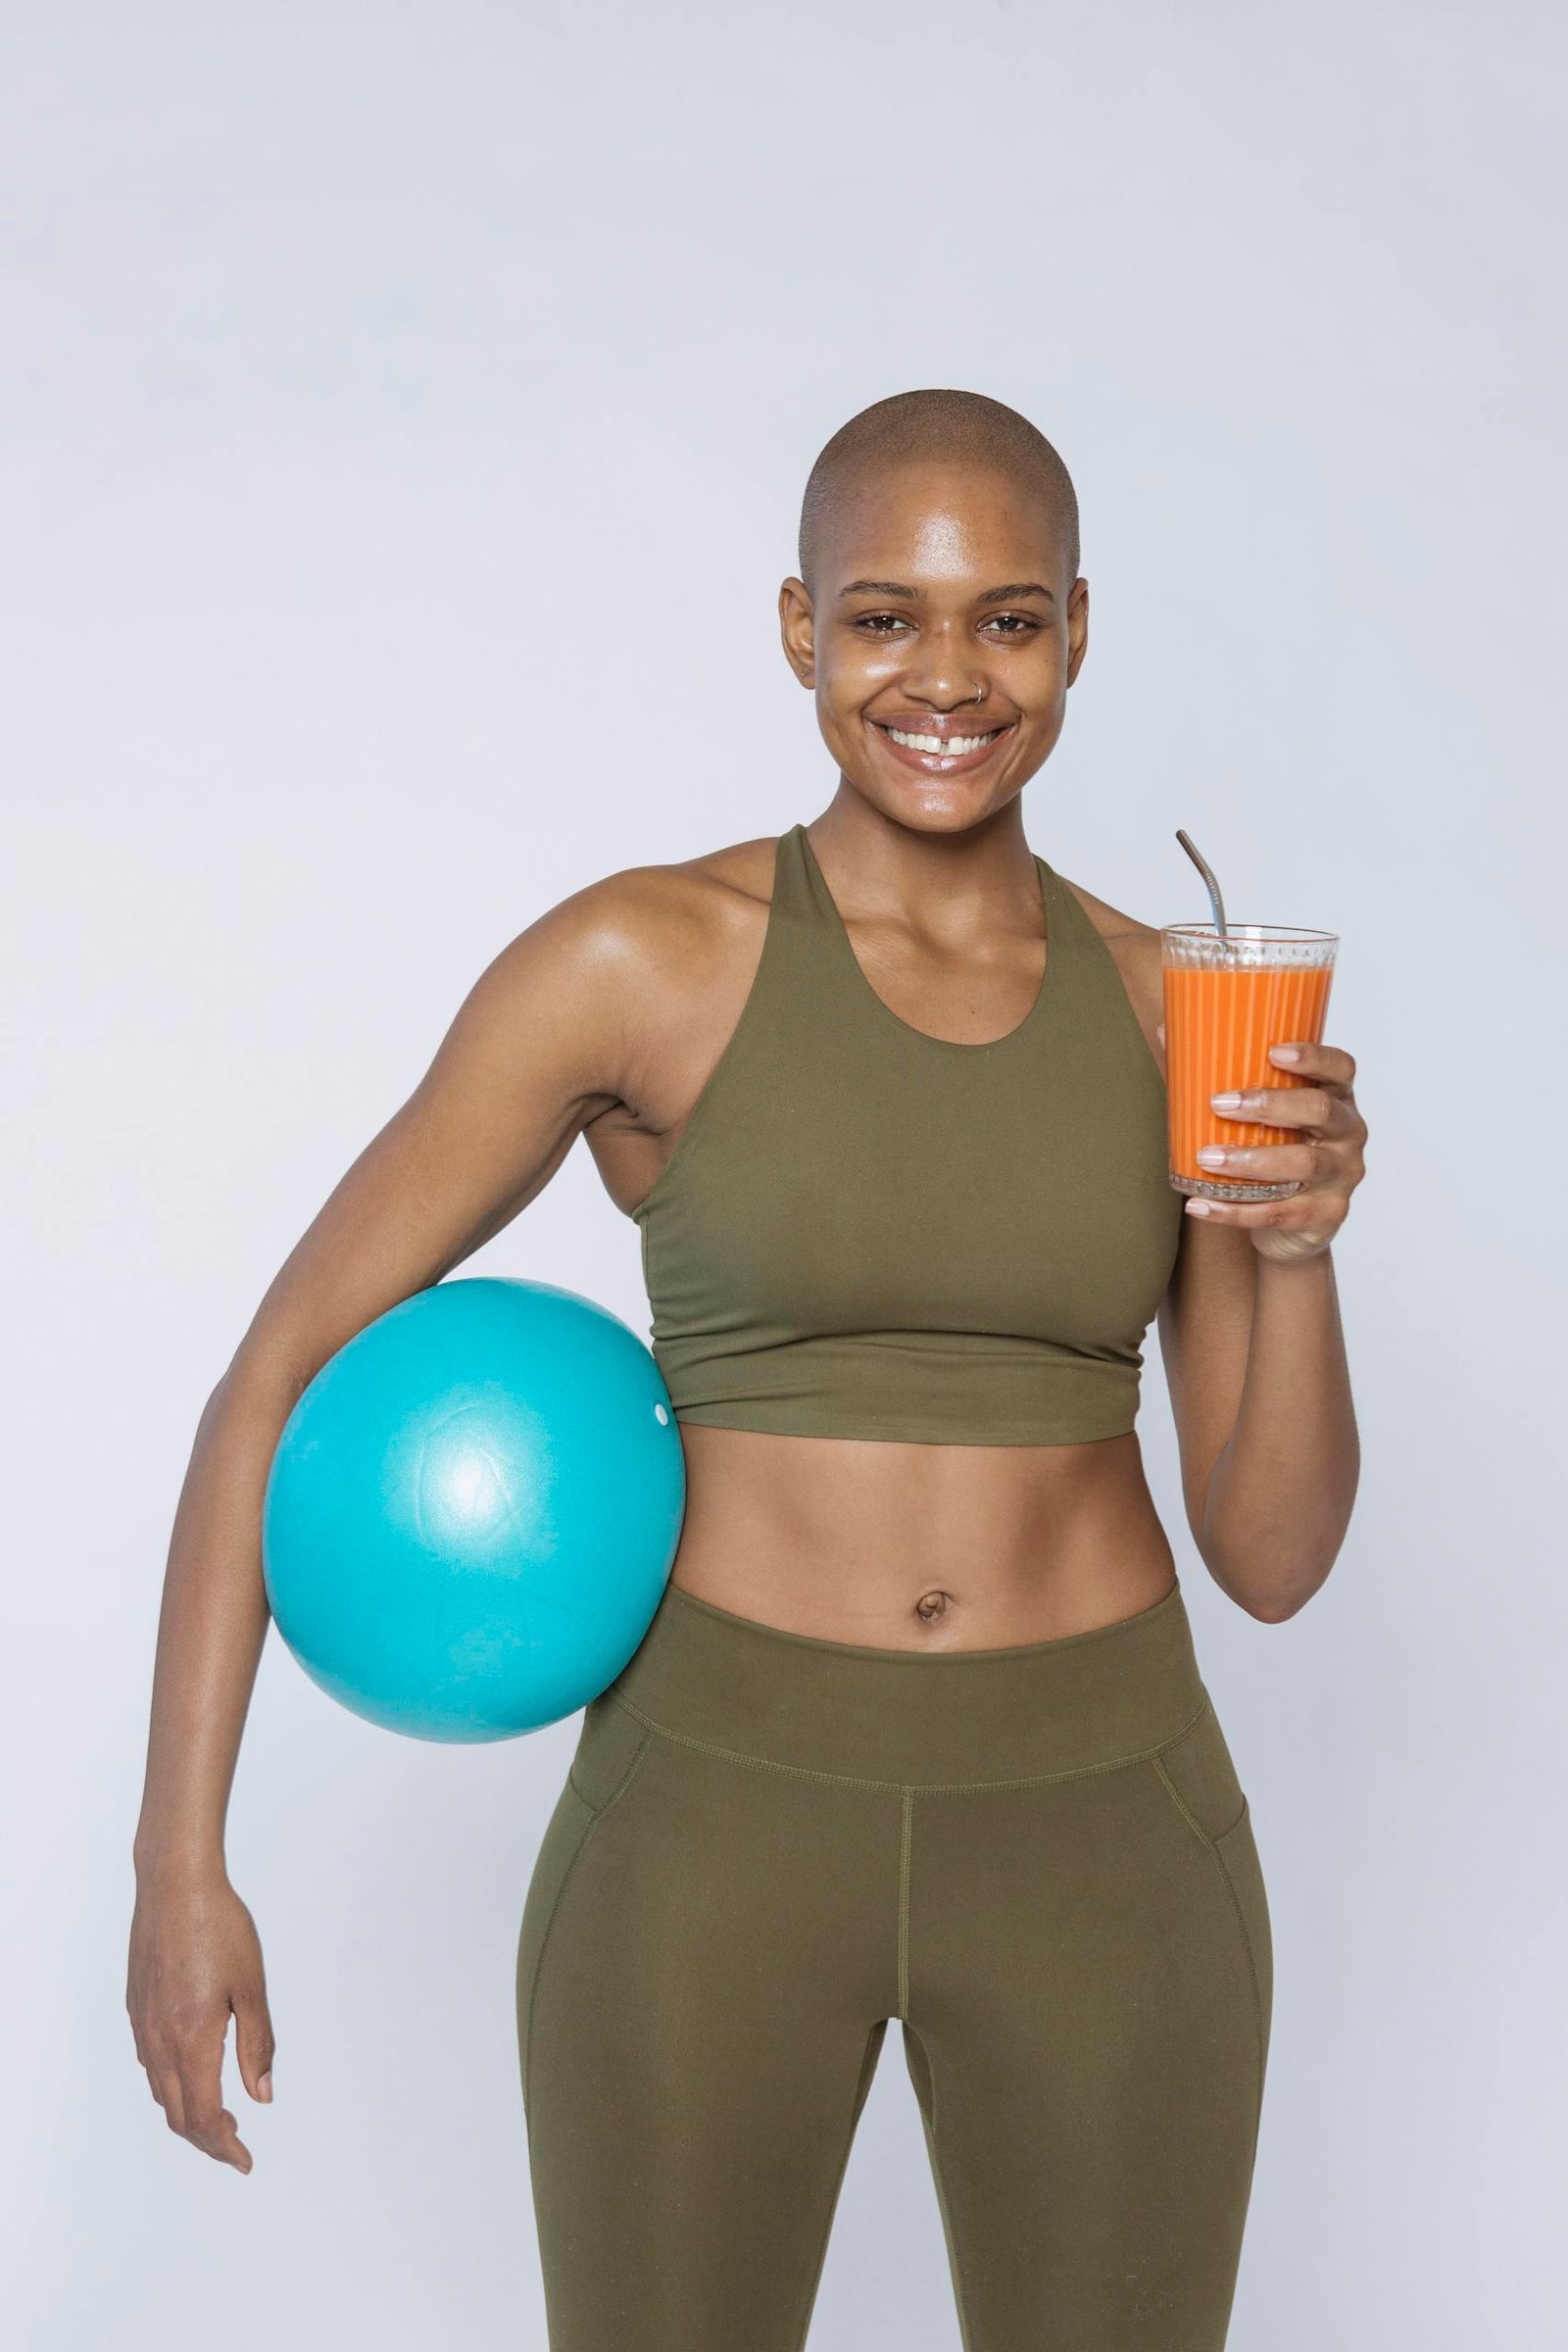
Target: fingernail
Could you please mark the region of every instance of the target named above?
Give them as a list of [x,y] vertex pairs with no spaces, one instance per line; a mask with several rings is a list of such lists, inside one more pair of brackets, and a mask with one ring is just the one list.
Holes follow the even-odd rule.
[[1276,1045],[1269,1049],[1270,1057],[1277,1062],[1291,1064],[1298,1062],[1300,1057],[1299,1048],[1295,1045]]
[[1186,1204],[1187,1213],[1196,1216],[1207,1216],[1210,1212],[1211,1203],[1205,1199],[1200,1196],[1189,1196]]
[[1224,1147],[1206,1146],[1198,1150],[1196,1155],[1199,1162],[1206,1167],[1215,1168],[1223,1166],[1227,1162],[1228,1152]]
[[1213,1107],[1223,1110],[1235,1109],[1240,1106],[1242,1099],[1240,1092],[1235,1091],[1212,1094],[1210,1100]]
[[259,2078],[258,2088],[260,2098],[265,2102],[270,2102],[272,2097],[272,2078],[270,2070]]

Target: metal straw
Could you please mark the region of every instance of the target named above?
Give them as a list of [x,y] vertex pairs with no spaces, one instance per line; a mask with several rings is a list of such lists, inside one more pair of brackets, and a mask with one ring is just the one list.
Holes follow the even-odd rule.
[[1214,923],[1221,944],[1228,949],[1231,945],[1226,926],[1220,889],[1215,875],[1185,830],[1177,828],[1176,838],[1200,872],[1210,901]]

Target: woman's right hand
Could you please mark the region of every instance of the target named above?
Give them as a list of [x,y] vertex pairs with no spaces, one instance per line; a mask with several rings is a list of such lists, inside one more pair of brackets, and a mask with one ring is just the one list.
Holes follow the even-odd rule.
[[139,2059],[171,2129],[212,2157],[248,2174],[253,2157],[238,2136],[235,2116],[222,2105],[221,2070],[228,2019],[234,2015],[239,2072],[251,2098],[270,2104],[274,2044],[259,1938],[251,1914],[223,1876],[164,1883],[139,1888],[131,1930],[126,2003]]

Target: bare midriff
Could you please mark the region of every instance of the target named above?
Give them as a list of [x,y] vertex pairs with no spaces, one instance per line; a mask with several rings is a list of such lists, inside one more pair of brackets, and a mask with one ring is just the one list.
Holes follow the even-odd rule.
[[788,1632],[869,1646],[922,1650],[1001,1647],[1060,1638],[1120,1621],[1157,1603],[1177,1582],[1174,1557],[1145,1479],[1137,1435],[1054,1446],[936,1445],[796,1437],[689,1424],[683,1428],[688,1502],[671,1581],[702,1601]]

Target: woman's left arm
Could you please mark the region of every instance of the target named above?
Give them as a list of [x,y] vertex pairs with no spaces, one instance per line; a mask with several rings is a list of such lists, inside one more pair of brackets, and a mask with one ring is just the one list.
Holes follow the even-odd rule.
[[1325,1583],[1344,1541],[1357,1489],[1359,1450],[1331,1250],[1363,1172],[1367,1129],[1353,1099],[1354,1061],[1332,1046],[1301,1043],[1271,1048],[1271,1057],[1306,1082],[1213,1099],[1220,1114],[1298,1130],[1290,1144],[1225,1147],[1217,1158],[1200,1154],[1216,1174],[1299,1184],[1297,1193],[1261,1203],[1189,1199],[1175,1274],[1158,1314],[1161,1349],[1175,1416],[1188,1516],[1200,1555],[1222,1589],[1251,1615],[1271,1623],[1294,1615]]

